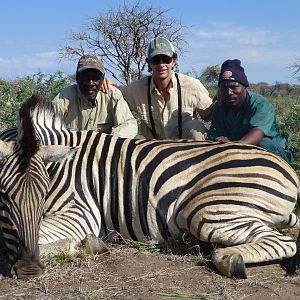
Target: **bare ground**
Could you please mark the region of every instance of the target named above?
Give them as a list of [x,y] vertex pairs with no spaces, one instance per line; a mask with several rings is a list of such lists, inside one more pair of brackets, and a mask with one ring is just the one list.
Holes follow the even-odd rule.
[[300,275],[286,278],[285,273],[278,262],[270,264],[252,266],[247,269],[248,279],[234,279],[226,278],[218,274],[211,265],[210,261],[206,256],[207,251],[199,251],[199,247],[191,247],[193,254],[172,254],[169,250],[164,253],[157,251],[157,248],[143,249],[143,245],[138,245],[130,242],[123,245],[108,244],[109,252],[101,255],[80,257],[62,257],[60,263],[56,257],[45,260],[46,270],[43,276],[25,281],[0,276],[0,300],[9,299],[37,299],[41,300],[60,299],[92,300],[99,299],[203,299],[209,300],[244,299],[258,300],[265,299],[300,299]]

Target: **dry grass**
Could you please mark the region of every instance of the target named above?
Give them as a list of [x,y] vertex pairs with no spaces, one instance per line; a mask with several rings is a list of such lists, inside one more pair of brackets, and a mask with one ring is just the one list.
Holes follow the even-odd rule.
[[172,254],[170,250],[164,253],[142,249],[134,243],[130,242],[124,245],[109,245],[109,252],[101,255],[91,256],[72,257],[68,256],[52,257],[45,260],[46,271],[43,276],[25,281],[1,277],[0,282],[0,300],[7,299],[37,299],[41,300],[56,299],[94,300],[99,299],[198,299],[216,300],[249,299],[253,300],[268,299],[300,299],[300,276],[290,277],[285,277],[285,273],[278,263],[252,267],[248,268],[248,280],[239,280],[226,278],[214,272],[209,259],[201,254],[195,255],[186,254],[182,255]]

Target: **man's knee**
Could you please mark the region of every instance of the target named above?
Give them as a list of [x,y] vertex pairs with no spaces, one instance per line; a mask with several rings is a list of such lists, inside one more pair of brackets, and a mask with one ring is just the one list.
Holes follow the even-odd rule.
[[288,150],[283,149],[277,142],[267,137],[264,137],[260,143],[259,146],[263,148],[269,152],[273,153],[282,158],[289,163],[291,163],[293,159],[291,152]]

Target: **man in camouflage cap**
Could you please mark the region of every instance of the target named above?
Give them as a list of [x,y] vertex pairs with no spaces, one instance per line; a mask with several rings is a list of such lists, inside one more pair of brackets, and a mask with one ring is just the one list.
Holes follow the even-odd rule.
[[186,75],[174,72],[173,69],[177,62],[177,54],[174,47],[170,41],[162,37],[157,37],[149,43],[146,62],[148,63],[148,69],[151,75],[134,82],[128,86],[122,88],[122,92],[132,111],[137,112],[141,117],[141,121],[140,134],[146,138],[169,139],[179,139],[181,138],[199,140],[204,140],[206,135],[207,130],[202,120],[198,118],[197,112],[203,120],[209,119],[212,106],[212,101],[207,90],[199,80]]
[[121,137],[134,138],[137,134],[137,123],[130,110],[119,89],[113,86],[107,94],[100,90],[105,74],[104,68],[102,62],[94,55],[83,55],[78,62],[76,73],[76,80],[77,84],[72,85],[63,90],[55,97],[53,101],[62,112],[64,116],[66,124],[71,130],[93,130],[109,134],[114,134]]

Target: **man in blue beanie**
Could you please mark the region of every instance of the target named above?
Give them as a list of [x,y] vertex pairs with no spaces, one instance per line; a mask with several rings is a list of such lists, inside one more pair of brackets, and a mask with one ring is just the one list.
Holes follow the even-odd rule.
[[235,141],[248,144],[259,146],[281,157],[289,163],[292,163],[292,155],[287,146],[287,136],[279,133],[276,118],[276,113],[272,104],[263,96],[247,90],[249,84],[240,60],[235,59],[231,60],[226,60],[222,65],[218,83],[219,88],[218,101],[219,105],[215,105],[212,114],[211,126],[208,133],[208,139],[221,142]]

